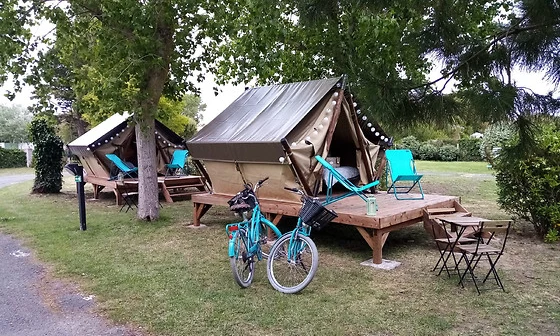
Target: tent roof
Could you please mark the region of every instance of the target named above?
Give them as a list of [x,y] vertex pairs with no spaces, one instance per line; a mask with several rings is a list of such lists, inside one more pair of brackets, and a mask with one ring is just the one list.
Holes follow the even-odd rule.
[[[132,115],[127,112],[123,112],[123,114],[116,113],[78,138],[67,145],[72,151],[72,148],[89,147],[94,148],[97,142],[98,146],[110,141],[127,127],[129,121]],[[180,145],[184,143],[184,139],[163,124],[157,120],[155,120],[155,127],[157,131],[165,140],[174,145]]]
[[247,90],[230,105],[219,115],[203,128],[191,139],[187,142],[189,146],[193,144],[228,143],[255,143],[278,142],[292,130],[334,86],[342,86],[343,77],[253,88]]
[[122,114],[116,113],[75,140],[68,144],[68,146],[81,147],[85,147],[89,146],[102,138],[107,134],[112,132],[115,129],[122,125],[121,124],[126,122],[129,117],[131,116],[127,111]]

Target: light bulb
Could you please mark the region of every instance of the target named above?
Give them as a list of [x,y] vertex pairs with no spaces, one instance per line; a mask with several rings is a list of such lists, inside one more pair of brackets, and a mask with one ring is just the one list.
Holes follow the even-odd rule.
[[363,119],[364,121],[368,119],[367,118],[365,115],[362,117],[362,121]]
[[330,108],[326,110],[327,115],[328,114],[332,112],[332,110]]
[[357,107],[357,103],[355,101],[353,104],[354,107]]
[[284,163],[285,159],[284,157],[279,157],[279,161],[280,163]]
[[375,131],[375,127],[372,127],[371,130],[371,132],[374,132]]
[[333,97],[338,97],[339,93],[338,92],[334,92]]
[[386,137],[384,141],[387,142],[390,140],[387,138]]
[[90,151],[90,150],[89,146],[86,150],[89,151]]
[[375,132],[375,136],[379,136],[379,132]]
[[324,128],[323,124],[320,124],[318,127],[319,130],[322,130]]
[[317,130],[313,131],[312,135],[313,134],[314,135],[318,135],[318,131]]
[[372,127],[372,125],[373,124],[369,123],[368,122],[367,127]]
[[361,114],[361,110],[359,109],[355,112],[357,112],[357,114]]
[[310,141],[311,139],[308,135],[305,139],[305,140]]
[[293,147],[297,146],[297,144],[298,143],[294,142],[290,145]]
[[383,140],[386,138],[383,136],[380,137],[382,141]]
[[333,106],[336,105],[336,101],[332,101],[331,103]]
[[324,117],[324,119],[323,120],[328,123],[329,119],[328,117]]
[[106,138],[105,143],[108,143],[108,140]]

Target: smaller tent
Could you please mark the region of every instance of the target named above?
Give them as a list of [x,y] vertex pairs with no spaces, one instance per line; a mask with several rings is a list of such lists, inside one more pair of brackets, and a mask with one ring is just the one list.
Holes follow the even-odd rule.
[[[107,179],[115,176],[116,172],[112,171],[113,165],[110,160],[106,158],[106,154],[114,153],[124,161],[129,162],[137,166],[137,153],[135,129],[132,119],[132,115],[125,112],[121,114],[116,113],[75,140],[68,144],[68,147],[72,153],[78,157],[87,175]],[[184,149],[184,139],[175,133],[160,122],[156,120],[154,136],[156,137],[156,150],[158,166],[158,172],[164,174],[165,172],[165,164],[169,163],[175,149]]]
[[[333,158],[339,165],[357,168],[360,184],[367,184],[375,179],[375,164],[381,147],[390,145],[390,140],[376,123],[374,127],[360,112],[346,86],[346,76],[335,78],[253,88],[247,90],[228,107],[187,142],[187,146],[194,161],[210,183],[214,193],[232,195],[239,191],[246,182],[255,182],[265,177],[270,179],[259,192],[260,198],[296,201],[298,196],[283,189],[283,187],[301,187],[309,194],[315,194],[321,184],[321,166],[314,158],[315,154]],[[367,128],[368,136],[364,135],[361,127]]]

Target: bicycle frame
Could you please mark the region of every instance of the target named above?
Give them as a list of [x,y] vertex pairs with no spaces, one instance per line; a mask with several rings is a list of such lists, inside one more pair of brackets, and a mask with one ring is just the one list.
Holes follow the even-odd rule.
[[226,231],[230,236],[228,251],[229,257],[235,257],[235,248],[234,244],[236,236],[239,232],[239,228],[245,229],[247,233],[247,245],[249,255],[256,255],[259,261],[262,259],[262,255],[260,247],[261,223],[262,223],[268,228],[272,230],[277,237],[280,237],[282,234],[274,224],[264,217],[260,210],[259,204],[257,202],[250,219],[244,216],[244,220],[242,222],[234,223],[226,225]]

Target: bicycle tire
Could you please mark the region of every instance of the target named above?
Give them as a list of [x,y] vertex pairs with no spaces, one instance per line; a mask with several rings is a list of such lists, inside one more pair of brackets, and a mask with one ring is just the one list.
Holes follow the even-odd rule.
[[306,288],[313,279],[318,267],[318,252],[315,244],[309,237],[302,235],[298,235],[292,243],[296,246],[300,245],[297,252],[296,260],[290,261],[287,254],[292,233],[288,233],[279,238],[271,249],[269,258],[267,262],[267,274],[270,284],[278,291],[287,294],[292,294],[297,293]]
[[230,264],[235,282],[241,287],[245,288],[249,287],[253,279],[255,270],[254,267],[254,257],[247,255],[248,248],[247,243],[247,235],[245,229],[240,229],[235,233],[234,244],[235,255],[230,258]]

